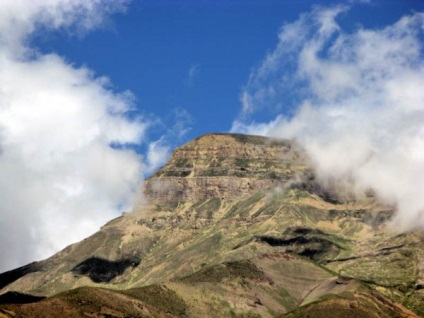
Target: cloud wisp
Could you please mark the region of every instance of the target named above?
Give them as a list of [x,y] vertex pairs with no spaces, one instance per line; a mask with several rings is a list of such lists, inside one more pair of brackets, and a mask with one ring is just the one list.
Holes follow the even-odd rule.
[[[185,108],[175,107],[170,113],[168,118],[162,119],[158,119],[156,124],[162,128],[161,132],[162,132],[161,136],[156,140],[149,142],[144,160],[144,168],[143,170],[146,177],[150,176],[152,173],[165,164],[171,155],[172,151],[172,145],[179,144],[186,139],[187,134],[189,133],[195,121],[191,114]],[[143,201],[143,197],[141,199],[137,201]]]
[[109,14],[126,9],[124,1],[41,0],[37,1],[5,0],[0,3],[0,200],[2,204],[0,210],[0,251],[1,255],[0,272],[23,264],[46,257],[71,243],[81,239],[94,232],[106,221],[132,206],[133,195],[142,181],[143,167],[141,158],[126,146],[140,143],[149,124],[141,118],[130,120],[127,115],[133,108],[133,98],[129,92],[117,93],[111,89],[107,78],[97,77],[87,68],[76,68],[56,54],[41,54],[34,48],[28,46],[30,37],[40,30],[59,29],[86,32],[102,24]]
[[[345,32],[338,21],[342,13],[348,15],[348,7],[338,6],[328,8],[316,7],[311,12],[301,15],[298,21],[282,26],[275,50],[266,56],[259,67],[253,70],[248,81],[241,94],[242,116],[233,123],[233,131],[297,139],[306,148],[316,167],[319,177],[324,180],[331,178],[354,181],[357,190],[373,189],[381,200],[398,208],[392,223],[398,230],[407,230],[419,225],[424,226],[424,204],[421,198],[424,193],[424,78],[424,13],[415,13],[403,17],[395,23],[379,29],[359,28],[352,32]],[[284,112],[269,122],[256,122],[250,119],[263,107],[282,107]]]
[[199,76],[200,72],[200,66],[197,64],[192,64],[189,69],[187,73],[187,77],[184,81],[184,84],[188,87],[193,87],[196,79]]

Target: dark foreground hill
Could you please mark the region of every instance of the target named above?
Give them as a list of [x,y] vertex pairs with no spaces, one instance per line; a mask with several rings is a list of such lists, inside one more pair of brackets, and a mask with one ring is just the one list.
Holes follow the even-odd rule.
[[405,317],[424,316],[424,262],[423,233],[418,231],[400,234],[393,232],[384,225],[393,213],[392,208],[380,204],[371,194],[355,196],[335,185],[325,188],[316,181],[307,157],[295,143],[285,140],[275,140],[254,136],[223,134],[213,134],[203,136],[175,150],[169,162],[145,182],[146,204],[109,222],[96,234],[67,248],[48,259],[0,274],[0,317],[276,317]]

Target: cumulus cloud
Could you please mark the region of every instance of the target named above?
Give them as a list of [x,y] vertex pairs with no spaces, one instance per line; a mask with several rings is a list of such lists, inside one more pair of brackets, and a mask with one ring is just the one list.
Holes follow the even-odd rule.
[[[268,54],[257,69],[253,70],[248,81],[241,94],[242,116],[233,123],[233,131],[298,139],[308,151],[322,180],[333,178],[354,181],[357,190],[373,189],[380,199],[397,207],[397,213],[393,221],[397,228],[403,230],[419,225],[424,226],[424,205],[422,198],[424,191],[424,70],[423,49],[424,13],[414,13],[403,17],[392,25],[377,29],[359,28],[351,32],[345,32],[338,21],[341,17],[341,13],[348,14],[348,8],[343,5],[329,8],[316,7],[311,12],[301,15],[298,20],[282,26],[275,50]],[[284,112],[269,122],[254,122],[252,114],[265,107],[284,107]]]
[[129,92],[117,93],[112,90],[107,78],[97,77],[87,68],[76,68],[54,53],[42,55],[28,45],[31,36],[40,29],[78,29],[86,31],[100,25],[110,13],[125,9],[124,1],[80,0],[5,0],[0,2],[0,200],[1,204],[0,211],[0,272],[48,256],[69,244],[83,238],[97,230],[106,221],[132,206],[133,194],[142,180],[142,159],[127,146],[140,143],[149,124],[141,118],[130,120],[127,115],[133,108],[133,98]]

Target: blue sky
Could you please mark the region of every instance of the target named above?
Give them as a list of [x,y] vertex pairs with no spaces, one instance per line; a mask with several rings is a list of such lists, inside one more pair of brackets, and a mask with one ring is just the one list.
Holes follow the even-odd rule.
[[166,162],[173,148],[205,133],[229,131],[296,139],[308,152],[319,179],[354,182],[357,190],[373,189],[384,203],[397,207],[398,212],[393,222],[399,231],[424,223],[424,205],[421,199],[424,186],[424,79],[424,2],[420,0],[319,1],[251,0],[174,0],[0,0],[0,203],[0,271],[44,258],[98,230],[104,223],[126,211],[138,211],[143,201],[142,188],[144,178]]
[[[287,1],[283,0],[209,1],[180,1],[148,0],[144,1],[131,1],[125,13],[112,15],[103,28],[79,37],[66,35],[62,32],[43,34],[35,38],[34,45],[44,52],[56,52],[77,66],[84,65],[94,71],[96,75],[109,77],[116,91],[129,90],[135,95],[137,111],[145,115],[151,115],[161,119],[163,124],[152,128],[149,137],[153,140],[165,132],[166,128],[174,124],[176,112],[186,111],[192,119],[185,124],[192,129],[180,140],[173,140],[175,146],[205,133],[230,131],[233,121],[241,111],[240,95],[243,86],[247,83],[251,69],[257,66],[268,52],[274,49],[277,42],[277,35],[282,25],[297,20],[301,13],[308,12],[315,5],[351,4],[351,1]],[[361,27],[379,28],[393,23],[406,14],[424,9],[424,2],[417,0],[379,0],[353,5],[349,11],[340,17],[340,23],[347,32]],[[258,119],[269,120],[276,115],[276,111],[268,110],[254,114]]]

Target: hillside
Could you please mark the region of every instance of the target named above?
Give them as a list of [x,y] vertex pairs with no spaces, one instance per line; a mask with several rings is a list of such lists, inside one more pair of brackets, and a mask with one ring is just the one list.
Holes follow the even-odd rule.
[[85,315],[101,317],[185,316],[194,317],[217,315],[224,317],[274,317],[284,315],[288,317],[306,317],[312,312],[323,317],[331,310],[333,317],[399,317],[424,316],[424,265],[423,232],[394,233],[384,223],[394,214],[393,208],[383,205],[370,193],[358,196],[336,186],[324,187],[318,183],[305,153],[292,141],[233,134],[210,134],[198,138],[176,149],[167,164],[152,175],[145,183],[146,204],[104,225],[99,232],[43,261],[30,264],[0,275],[0,316],[39,317],[80,317]]

